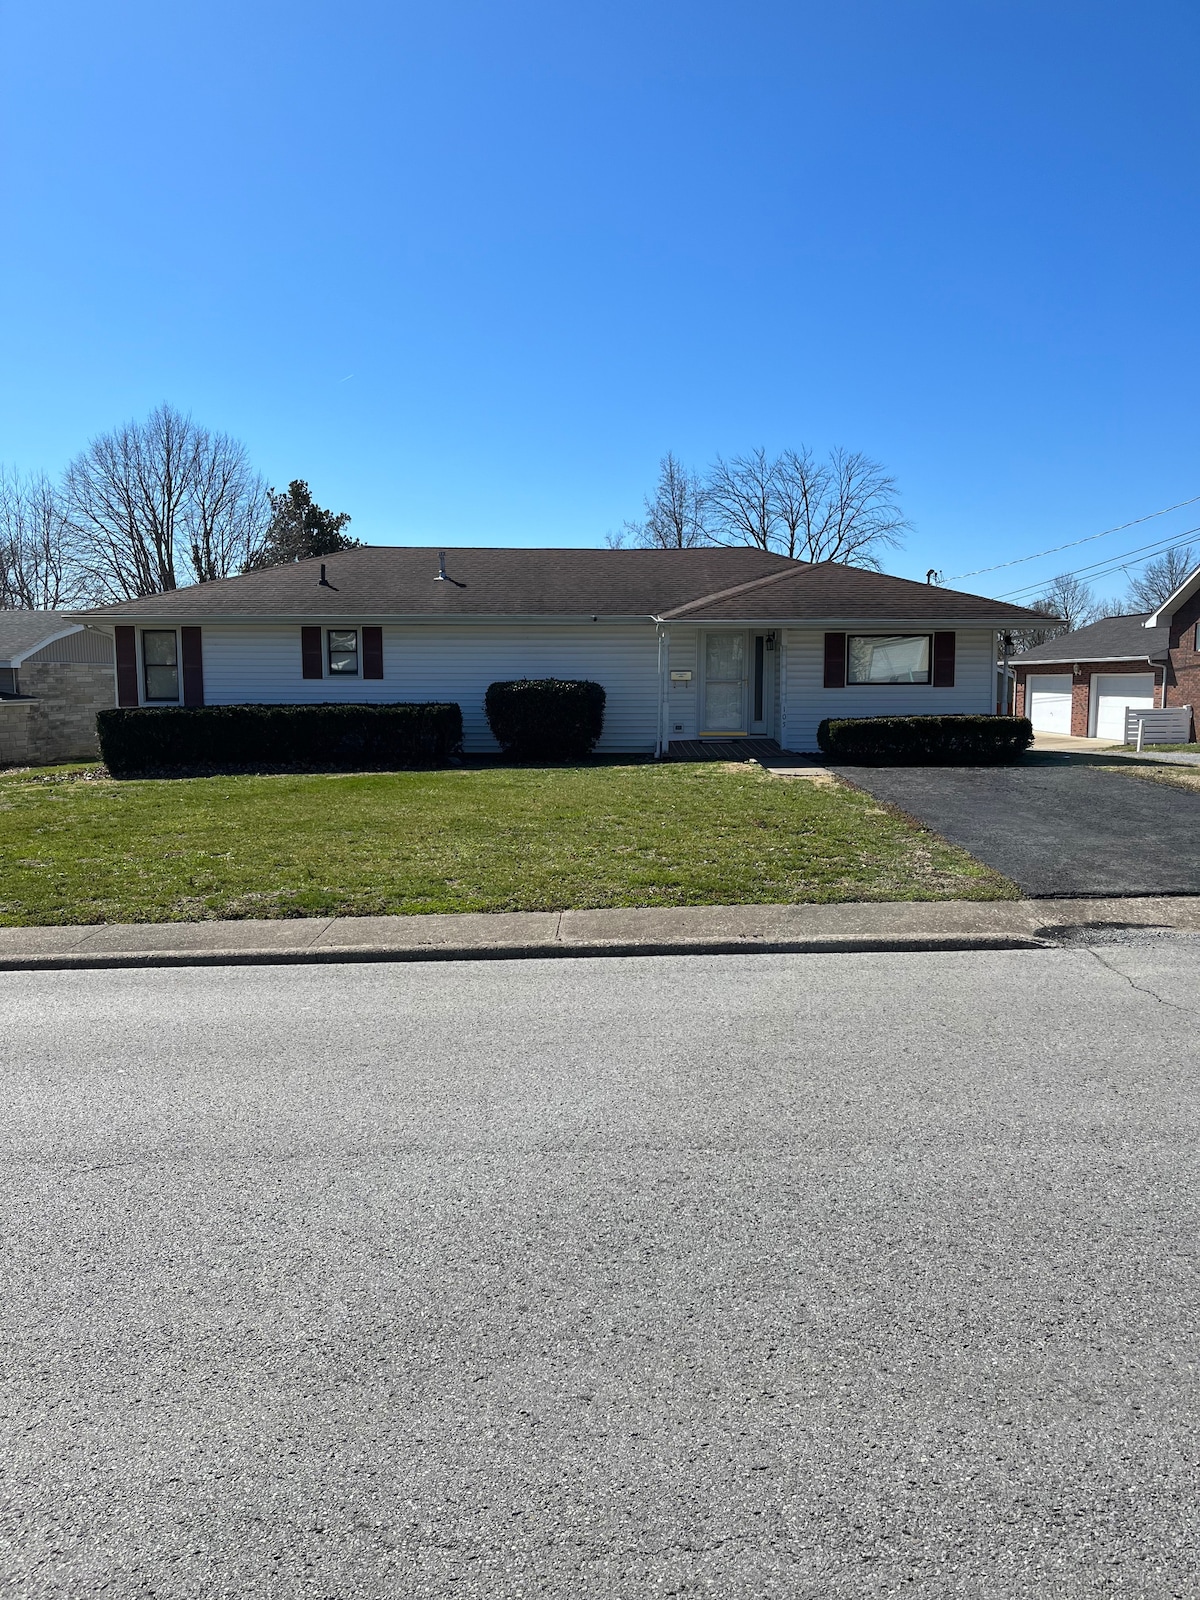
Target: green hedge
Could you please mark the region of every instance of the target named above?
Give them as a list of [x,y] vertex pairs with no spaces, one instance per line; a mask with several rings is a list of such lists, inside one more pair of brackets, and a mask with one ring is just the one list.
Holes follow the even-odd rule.
[[505,753],[517,760],[570,761],[587,757],[600,737],[603,726],[606,695],[603,687],[596,682],[547,679],[493,682],[485,693],[485,710],[491,731]]
[[982,714],[891,716],[824,719],[817,730],[819,749],[833,759],[854,762],[892,761],[916,764],[996,764],[1016,761],[1033,740],[1033,728],[1028,718]]
[[462,716],[458,704],[244,704],[224,706],[108,709],[97,714],[97,726],[102,758],[114,776],[187,770],[243,770],[392,769],[444,765],[462,746]]

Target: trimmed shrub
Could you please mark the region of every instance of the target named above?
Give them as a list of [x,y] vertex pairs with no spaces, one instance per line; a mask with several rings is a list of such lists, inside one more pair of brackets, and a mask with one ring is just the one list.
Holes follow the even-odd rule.
[[851,762],[899,762],[915,764],[998,764],[1016,761],[1033,740],[1033,728],[1028,718],[985,714],[890,716],[824,719],[817,730],[818,747],[830,758]]
[[102,758],[114,776],[177,771],[346,770],[386,770],[443,765],[462,747],[462,716],[458,704],[244,704],[224,706],[104,709],[96,717]]
[[590,753],[602,733],[606,696],[604,688],[596,682],[547,679],[493,682],[485,693],[485,710],[491,731],[505,753],[516,760],[559,762],[582,759]]

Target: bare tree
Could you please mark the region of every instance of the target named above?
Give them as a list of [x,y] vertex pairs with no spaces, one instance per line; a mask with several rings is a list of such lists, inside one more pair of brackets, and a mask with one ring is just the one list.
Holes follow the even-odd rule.
[[776,547],[779,533],[779,507],[775,476],[775,463],[769,460],[764,449],[758,448],[726,462],[720,455],[709,470],[705,486],[710,518],[711,542],[726,545],[750,545],[767,551]]
[[225,435],[213,435],[165,403],[154,410],[144,423],[129,423],[97,438],[67,467],[64,483],[71,518],[77,535],[81,563],[97,595],[114,601],[175,590],[182,583],[207,581],[239,570],[261,542],[267,518],[266,488],[250,467],[243,447]]
[[1028,604],[1028,609],[1053,619],[1042,626],[1028,625],[1010,630],[1015,650],[1020,653],[1085,626],[1107,612],[1108,608],[1097,601],[1094,591],[1073,573],[1062,573],[1050,581],[1042,595]]
[[1072,632],[1094,621],[1103,609],[1091,587],[1073,573],[1057,574],[1031,609],[1044,610],[1048,614],[1061,618],[1065,625],[1064,632]]
[[0,607],[53,610],[86,602],[88,597],[83,577],[75,557],[73,531],[60,493],[44,474],[21,475],[0,472]]
[[653,494],[644,499],[645,517],[642,522],[626,521],[618,532],[606,534],[606,542],[612,548],[621,548],[628,544],[644,548],[692,548],[710,543],[706,526],[706,494],[702,480],[669,452],[660,461],[658,480]]
[[1130,577],[1126,600],[1131,613],[1155,612],[1177,590],[1196,568],[1197,558],[1193,547],[1189,545],[1168,551],[1145,565],[1141,572]]
[[1068,630],[1058,618],[1059,612],[1052,601],[1042,598],[1030,602],[1027,609],[1040,613],[1050,619],[1043,625],[1032,624],[1008,629],[1014,653],[1019,654],[1064,635]]
[[826,462],[817,463],[807,449],[785,451],[774,464],[773,479],[780,526],[787,531],[787,555],[809,562],[832,562],[880,570],[879,550],[899,547],[911,525],[901,512],[895,478],[868,455],[834,447]]
[[183,523],[187,533],[191,571],[197,582],[206,582],[242,571],[264,544],[271,519],[273,501],[264,481],[251,467],[244,446],[227,435],[197,430],[194,482],[184,510]]
[[901,535],[910,527],[898,503],[895,479],[866,454],[834,448],[825,461],[817,460],[807,447],[786,450],[772,461],[761,448],[726,463],[720,456],[708,475],[707,485],[716,542],[727,544],[749,544],[807,562],[834,562],[880,569],[879,549],[901,545]]

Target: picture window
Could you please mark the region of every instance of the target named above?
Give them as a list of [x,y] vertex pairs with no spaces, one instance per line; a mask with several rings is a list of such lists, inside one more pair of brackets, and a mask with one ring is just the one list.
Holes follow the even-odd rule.
[[898,635],[854,636],[847,637],[847,667],[846,680],[848,684],[928,684],[931,680],[931,639],[929,635]]

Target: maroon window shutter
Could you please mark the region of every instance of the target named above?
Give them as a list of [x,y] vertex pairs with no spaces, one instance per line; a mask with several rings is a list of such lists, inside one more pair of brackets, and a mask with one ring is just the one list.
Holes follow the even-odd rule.
[[322,633],[321,627],[301,627],[302,676],[306,679],[314,678],[319,679],[323,677]]
[[846,682],[846,634],[827,632],[825,636],[824,659],[824,686],[828,688],[837,688],[844,687]]
[[183,626],[181,630],[181,641],[183,700],[184,706],[204,706],[204,686],[201,627],[197,626]]
[[362,628],[362,675],[364,679],[380,679],[384,678],[382,628],[378,626],[367,626]]
[[934,632],[933,640],[932,684],[936,687],[953,687],[955,683],[955,670],[956,636],[954,632]]
[[115,652],[118,705],[136,707],[139,703],[136,634],[133,626],[119,625],[115,629]]

